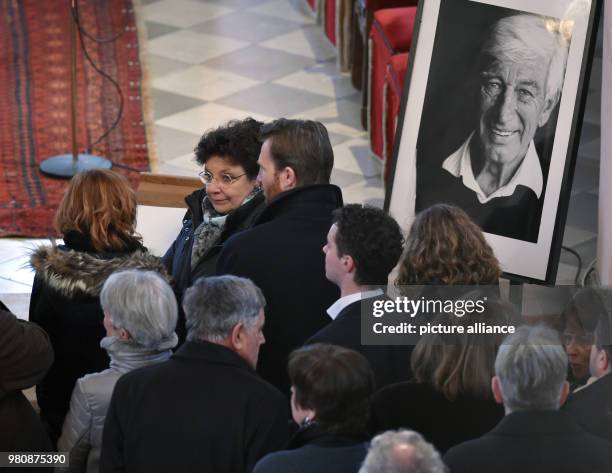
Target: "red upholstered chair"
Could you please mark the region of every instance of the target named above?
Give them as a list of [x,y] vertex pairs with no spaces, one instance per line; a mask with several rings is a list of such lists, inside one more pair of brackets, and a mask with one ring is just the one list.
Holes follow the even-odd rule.
[[[380,9],[411,6],[416,6],[419,0],[352,0],[355,2],[353,15],[351,21],[351,58],[349,62],[352,66],[351,70],[352,82],[357,89],[367,91],[367,68],[368,48],[368,39],[373,19],[374,12]],[[366,125],[367,94],[365,92],[362,109],[362,123],[365,128]]]
[[313,11],[316,11],[317,5],[317,0],[307,0],[307,2],[310,7]]
[[409,54],[407,53],[402,53],[392,56],[387,66],[387,70],[385,75],[384,92],[383,125],[384,129],[383,142],[383,148],[384,166],[383,175],[385,184],[389,184],[390,172],[392,165],[397,125],[401,106],[401,102]]
[[323,14],[324,22],[323,26],[324,32],[326,36],[330,41],[334,45],[336,45],[336,20],[337,15],[336,8],[336,0],[320,0],[325,2]]
[[370,53],[368,81],[369,85],[368,102],[368,128],[370,136],[370,145],[372,153],[383,160],[383,125],[382,118],[384,99],[383,92],[385,75],[387,66],[392,56],[401,52],[406,52],[410,49],[416,13],[416,7],[397,8],[378,10],[374,15],[374,19],[370,33]]

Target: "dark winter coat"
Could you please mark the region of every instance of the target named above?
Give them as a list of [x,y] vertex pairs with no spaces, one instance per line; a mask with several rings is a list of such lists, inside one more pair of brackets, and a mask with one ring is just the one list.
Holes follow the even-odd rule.
[[450,468],[450,473],[575,473],[579,472],[600,473],[609,473],[612,469],[612,444],[583,430],[562,411],[521,411],[509,414],[490,432],[478,439],[463,443],[451,449],[444,457],[444,461]]
[[[53,351],[47,334],[35,324],[20,320],[9,312],[0,309],[0,452],[29,451],[52,451],[51,443],[36,413],[21,391],[35,385],[44,375],[53,362]],[[30,471],[26,469],[14,469],[18,471]]]
[[451,447],[465,441],[479,437],[493,428],[504,417],[504,407],[491,399],[480,399],[462,395],[451,401],[446,398],[444,394],[427,383],[404,382],[388,386],[375,394],[372,405],[371,430],[373,434],[393,429],[405,428],[414,430],[420,433],[442,453]]
[[251,229],[234,235],[225,243],[217,264],[217,274],[232,274],[249,278],[262,290],[266,300],[264,333],[266,341],[260,352],[258,371],[264,378],[286,393],[290,390],[286,370],[288,353],[302,344],[330,321],[325,311],[339,296],[339,289],[325,278],[325,259],[322,251],[332,220],[332,212],[343,205],[340,188],[333,185],[313,185],[297,188],[280,194],[268,206]]
[[[201,224],[203,220],[202,200],[206,194],[204,188],[194,192],[185,198],[188,209],[183,219],[183,226],[179,234],[162,259],[169,273],[172,277],[173,285],[179,304],[186,289],[191,286],[198,277],[215,275],[217,260],[226,240],[236,233],[251,227],[265,207],[263,192],[258,194],[245,204],[228,214],[223,230],[216,244],[206,252],[193,269],[191,265],[194,232]],[[186,334],[184,314],[181,307],[176,330],[180,343],[184,341]]]
[[569,414],[579,426],[588,432],[604,438],[612,443],[612,373],[608,373],[594,382],[571,394],[562,409]]
[[64,237],[65,245],[57,247],[48,246],[39,248],[32,254],[31,263],[36,272],[31,296],[29,318],[43,328],[49,335],[55,354],[55,360],[46,376],[37,386],[37,397],[41,410],[41,416],[48,425],[53,442],[60,436],[64,419],[69,407],[70,398],[76,380],[86,374],[102,371],[108,367],[109,361],[108,355],[99,345],[100,341],[106,334],[103,324],[104,316],[100,305],[99,296],[105,280],[115,271],[125,269],[144,269],[166,274],[160,259],[149,254],[142,246],[136,245],[122,253],[102,254],[95,252],[89,240],[76,232],[70,232]]
[[353,435],[331,434],[320,428],[315,423],[299,430],[291,439],[285,450],[269,454],[258,462],[253,473],[299,473],[322,472],[347,473],[357,473],[366,455],[368,446],[367,436],[357,434]]
[[185,342],[169,361],[135,370],[121,377],[115,387],[104,426],[100,473],[157,473],[209,472],[220,473],[249,473],[259,458],[286,445],[289,435],[289,404],[286,398],[272,386],[260,378],[255,372],[238,354],[223,346],[207,342]]

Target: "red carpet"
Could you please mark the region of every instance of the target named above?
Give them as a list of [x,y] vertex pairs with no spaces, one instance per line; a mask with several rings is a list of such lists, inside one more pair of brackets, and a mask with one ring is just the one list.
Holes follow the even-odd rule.
[[[70,45],[68,0],[0,0],[0,236],[46,237],[54,234],[52,219],[68,181],[49,178],[40,174],[38,164],[47,157],[71,152],[70,109]],[[138,35],[131,0],[86,1],[82,0],[78,3],[81,26],[90,35],[97,38],[109,38],[125,30],[116,41],[100,44],[86,38],[84,43],[94,63],[119,83],[124,97],[123,118],[109,136],[93,148],[90,152],[110,159],[115,163],[144,171],[149,169],[141,84]],[[95,71],[85,59],[80,43],[78,43],[78,133],[79,151],[83,152],[109,128],[117,116],[119,100],[114,86]],[[136,185],[138,173],[115,168],[119,172],[124,173]]]

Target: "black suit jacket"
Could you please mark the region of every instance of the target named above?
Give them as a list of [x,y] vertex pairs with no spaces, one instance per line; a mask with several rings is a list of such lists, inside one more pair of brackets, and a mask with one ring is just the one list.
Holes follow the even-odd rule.
[[444,459],[452,473],[575,473],[579,472],[598,473],[608,473],[612,471],[612,444],[583,430],[577,425],[563,411],[522,411],[509,414],[489,433],[478,439],[463,443],[449,450]]
[[225,347],[207,342],[186,342],[167,362],[134,370],[121,377],[115,386],[104,429],[100,468],[101,473],[121,472],[142,473],[192,472],[239,473],[250,472],[259,458],[272,451],[280,449],[289,439],[288,421],[289,417],[288,401],[280,392],[260,378],[239,355]]
[[609,373],[591,384],[581,389],[570,396],[563,408],[583,429],[591,433],[612,441],[612,373]]
[[305,344],[320,343],[327,343],[346,347],[359,352],[369,361],[375,374],[377,387],[381,388],[390,384],[409,380],[412,376],[410,365],[410,357],[414,346],[388,345],[361,345],[361,321],[362,301],[357,301],[350,304],[341,311],[333,322],[326,326],[309,339]]
[[288,354],[302,344],[331,320],[324,311],[339,297],[339,289],[325,278],[325,259],[322,251],[332,220],[332,211],[342,206],[341,189],[332,185],[312,185],[298,188],[282,193],[268,205],[253,228],[232,236],[225,244],[217,262],[217,274],[232,274],[249,278],[261,289],[266,299],[264,335],[267,341],[261,350],[257,370],[264,378],[285,392],[289,393],[289,380],[286,372]]

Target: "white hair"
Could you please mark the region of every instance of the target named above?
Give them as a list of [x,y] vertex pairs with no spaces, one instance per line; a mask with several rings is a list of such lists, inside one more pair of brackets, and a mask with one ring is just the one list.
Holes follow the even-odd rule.
[[567,373],[568,358],[557,332],[547,327],[541,326],[530,327],[523,326],[516,329],[515,333],[507,337],[499,348],[495,364],[496,375],[500,382],[503,400],[507,413],[522,410],[554,410],[560,407],[560,396]]
[[178,314],[178,307],[174,293],[168,283],[156,272],[133,269],[113,273],[104,283],[100,297],[102,309],[109,316],[114,327],[118,329],[124,328],[130,335],[130,341],[145,348],[154,349],[168,345],[172,346],[176,345],[176,336],[174,332],[176,326]]
[[[417,432],[405,429],[386,431],[378,435],[372,440],[366,457],[358,473],[444,473],[448,471],[436,449]],[[409,460],[396,454],[396,448],[405,446],[413,447]]]
[[568,29],[564,22],[553,18],[530,14],[520,14],[501,18],[491,28],[482,49],[482,57],[503,58],[517,62],[528,60],[550,60],[546,86],[546,100],[558,101],[562,89],[569,47],[569,41],[565,35],[569,35]]
[[187,341],[202,340],[217,342],[225,338],[237,323],[242,322],[250,327],[255,325],[258,315],[265,305],[265,300],[261,291],[251,280],[231,275],[213,277],[200,278],[186,291],[183,303],[183,307],[186,317]]

